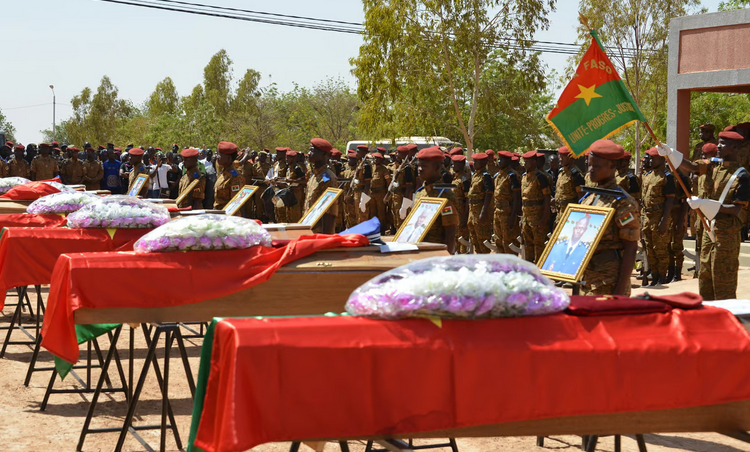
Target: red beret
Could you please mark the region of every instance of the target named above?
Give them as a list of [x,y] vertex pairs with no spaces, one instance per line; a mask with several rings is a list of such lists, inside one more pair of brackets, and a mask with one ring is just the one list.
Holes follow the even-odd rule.
[[450,155],[463,155],[463,149],[459,147],[451,150],[449,152]]
[[718,151],[718,147],[716,144],[712,143],[705,143],[702,148],[703,153],[706,155],[715,155]]
[[511,159],[512,157],[512,161],[519,161],[520,158],[518,154],[513,153]]
[[11,141],[6,141],[5,145],[9,147],[10,148],[12,148],[13,147],[15,143]]
[[297,152],[293,150],[288,150],[286,154],[287,157],[296,157],[298,153]]
[[21,150],[25,150],[25,146],[21,144],[18,144],[14,146],[14,149]]
[[270,149],[267,148],[263,148],[262,151],[265,152],[269,153],[271,152]]
[[472,155],[472,159],[475,161],[479,161],[486,160],[488,157],[489,156],[485,153],[477,153]]
[[162,151],[162,149],[158,147],[154,149],[156,150],[154,151]]
[[455,155],[451,156],[451,160],[455,162],[465,162],[466,160],[466,156],[461,154],[457,154],[459,155]]
[[105,146],[99,145],[97,146],[97,150],[101,150],[106,149]]
[[333,159],[337,159],[341,158],[342,154],[342,152],[336,149],[333,149],[331,152],[331,157],[335,158]]
[[498,150],[497,155],[500,156],[508,158],[512,158],[513,156],[513,154],[511,152],[507,151],[499,151]]
[[625,160],[630,160],[632,157],[631,153],[626,151],[625,152],[623,148],[623,154],[620,159]]
[[408,151],[411,151],[419,149],[417,145],[412,143],[413,144],[408,144],[406,147]]
[[658,157],[659,155],[658,151],[656,147],[653,147],[646,151],[646,154],[652,157]]
[[353,150],[348,150],[347,153],[347,157],[350,158],[356,158],[357,155],[355,151]]
[[53,150],[57,151],[61,151],[61,149],[57,147],[54,147]]
[[558,149],[558,154],[561,155],[569,155],[570,153],[570,151],[568,147],[567,146],[563,146],[559,148]]
[[180,154],[182,157],[187,157],[185,158],[192,157],[197,157],[199,153],[200,152],[196,149],[192,148],[188,148],[181,151]]
[[[114,147],[114,151],[120,152],[122,151],[121,148],[117,147]],[[91,149],[90,147],[89,149]]]
[[108,141],[107,146],[114,146],[114,144],[110,142],[109,143]]
[[523,158],[526,159],[531,159],[536,157],[536,152],[534,149],[523,154],[522,155]]
[[141,156],[144,154],[144,150],[140,148],[133,148],[128,151],[128,152],[130,155]]
[[488,155],[495,155],[495,151],[491,149],[489,149],[484,152]]
[[598,157],[610,160],[617,160],[623,157],[624,149],[619,145],[610,140],[597,140],[590,147],[589,151]]
[[715,130],[715,126],[712,124],[710,124],[706,123],[708,124],[703,124],[698,127],[701,129],[711,130],[712,132]]
[[398,153],[407,153],[408,151],[408,147],[406,146],[398,146],[396,150],[397,150]]
[[419,159],[429,161],[442,161],[444,158],[443,152],[436,146],[425,148],[418,152],[417,157]]
[[363,151],[367,152],[369,151],[369,147],[366,145],[357,145],[357,151]]
[[374,153],[373,154],[372,152],[371,157],[376,158],[384,158],[382,154],[378,152]]
[[74,146],[70,147],[68,147],[68,150],[78,152],[80,152],[80,149]]
[[50,147],[50,144],[46,143],[41,143],[37,146],[40,148],[46,148]]
[[536,155],[536,157],[545,157],[545,154],[542,152],[537,152]]
[[383,147],[377,147],[376,150],[381,153],[387,153],[386,149]]
[[277,152],[287,152],[288,148],[284,147],[276,147],[275,150]]
[[52,141],[51,145],[56,147],[60,145],[59,144],[57,141]]
[[332,151],[333,147],[327,140],[320,138],[314,138],[310,140],[311,145],[316,148],[324,152],[329,153]]
[[735,141],[738,140],[743,140],[744,138],[743,136],[736,132],[732,131],[724,131],[719,133],[719,138],[727,140],[731,140]]
[[736,131],[736,126],[732,125],[725,127],[724,132],[735,131]]
[[220,153],[225,154],[232,154],[237,152],[239,147],[235,144],[231,142],[222,141],[218,144],[217,148]]

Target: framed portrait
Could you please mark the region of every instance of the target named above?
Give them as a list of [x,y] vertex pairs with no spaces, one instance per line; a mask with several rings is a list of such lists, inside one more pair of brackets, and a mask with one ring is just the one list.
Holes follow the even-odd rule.
[[240,190],[226,205],[224,209],[225,215],[232,216],[239,211],[240,208],[251,198],[253,194],[259,187],[251,185],[246,185],[240,189]]
[[188,195],[193,191],[200,181],[200,179],[194,179],[183,192],[179,194],[179,195],[175,201],[175,204],[178,205],[187,198]]
[[132,196],[136,196],[140,193],[143,186],[150,177],[148,174],[142,173],[137,176],[137,178],[132,188],[129,192],[128,195]]
[[599,242],[614,214],[614,209],[610,208],[569,204],[563,213],[558,213],[561,217],[537,264],[543,274],[555,280],[576,283],[580,281],[587,266]]
[[323,215],[328,209],[338,198],[344,190],[333,188],[328,188],[315,202],[299,221],[299,224],[308,225],[306,226],[314,227]]
[[440,215],[447,201],[445,198],[428,198],[421,198],[414,206],[394,237],[393,242],[408,243],[418,243],[422,241],[434,223]]

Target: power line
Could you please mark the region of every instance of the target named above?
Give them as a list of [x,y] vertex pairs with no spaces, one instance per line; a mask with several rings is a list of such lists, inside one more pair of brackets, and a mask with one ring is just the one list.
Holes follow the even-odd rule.
[[[54,105],[52,104],[54,103],[50,102],[48,103],[39,104],[33,105],[21,106],[17,107],[3,108],[2,110],[6,111],[13,110],[30,108],[34,108],[38,107]],[[56,105],[63,106],[71,106],[70,104],[60,103],[56,103]]]

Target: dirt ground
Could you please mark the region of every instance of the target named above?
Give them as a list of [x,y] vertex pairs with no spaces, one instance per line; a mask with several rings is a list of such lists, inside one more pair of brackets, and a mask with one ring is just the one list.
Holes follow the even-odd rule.
[[[53,394],[45,411],[40,411],[40,405],[50,378],[50,371],[35,372],[28,387],[22,385],[32,353],[31,347],[24,345],[10,345],[0,364],[0,434],[2,451],[75,451],[91,398],[91,394]],[[750,451],[750,445],[718,434],[654,434],[645,436],[649,452],[681,451],[710,452],[729,452]],[[544,447],[537,447],[534,437],[520,437],[473,439],[458,439],[459,450],[466,452],[493,451],[511,452],[532,451],[536,452],[565,450],[576,451],[580,445],[580,438],[572,436],[547,438]],[[169,390],[183,446],[187,441],[191,417],[192,401],[182,365],[173,347]],[[91,428],[121,427],[127,407],[123,393],[104,394],[100,399]],[[156,379],[151,372],[136,412],[135,425],[156,424],[160,422],[161,402]],[[114,449],[118,433],[88,434],[83,451],[109,451]],[[186,345],[193,374],[197,375],[202,339],[186,339]],[[146,345],[141,330],[136,330],[135,357],[136,380],[145,359]],[[129,326],[125,326],[118,344],[121,358],[127,360]],[[289,443],[262,445],[254,450],[265,452],[289,451]],[[146,441],[158,450],[159,432],[155,430],[141,432]],[[147,450],[129,434],[123,450],[132,451]],[[64,382],[56,381],[55,388],[82,388],[71,375]],[[659,290],[682,291],[683,287],[692,289],[696,282],[688,280]],[[634,452],[638,450],[634,438],[626,437],[622,439],[623,451]],[[601,439],[597,451],[614,451],[613,437]],[[0,317],[0,327],[7,326],[14,308],[7,306]],[[52,366],[52,359],[49,353],[42,351],[37,365]],[[168,433],[167,450],[179,450],[172,435]],[[364,451],[364,444],[349,443],[352,451]],[[104,337],[99,340],[105,354],[109,344],[108,339]],[[324,449],[330,452],[339,450],[338,444],[328,444]],[[94,386],[99,372],[94,369],[92,380]],[[8,296],[7,303],[14,303],[16,297]],[[24,339],[22,334],[16,333],[14,340]],[[157,356],[163,356],[163,347],[157,349]],[[85,379],[85,370],[79,370],[78,375]],[[416,441],[417,446],[430,441]],[[6,331],[0,331],[3,339]],[[116,376],[113,368],[110,374]],[[311,450],[303,446],[301,450]]]

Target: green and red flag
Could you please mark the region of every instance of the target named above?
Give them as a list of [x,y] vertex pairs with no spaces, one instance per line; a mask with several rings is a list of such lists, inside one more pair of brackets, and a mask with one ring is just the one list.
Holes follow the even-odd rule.
[[554,109],[547,115],[546,120],[558,134],[574,156],[579,156],[586,152],[594,141],[606,138],[635,121],[646,121],[603,48],[595,31],[591,30],[592,41],[589,48],[578,65],[575,75],[563,91]]

